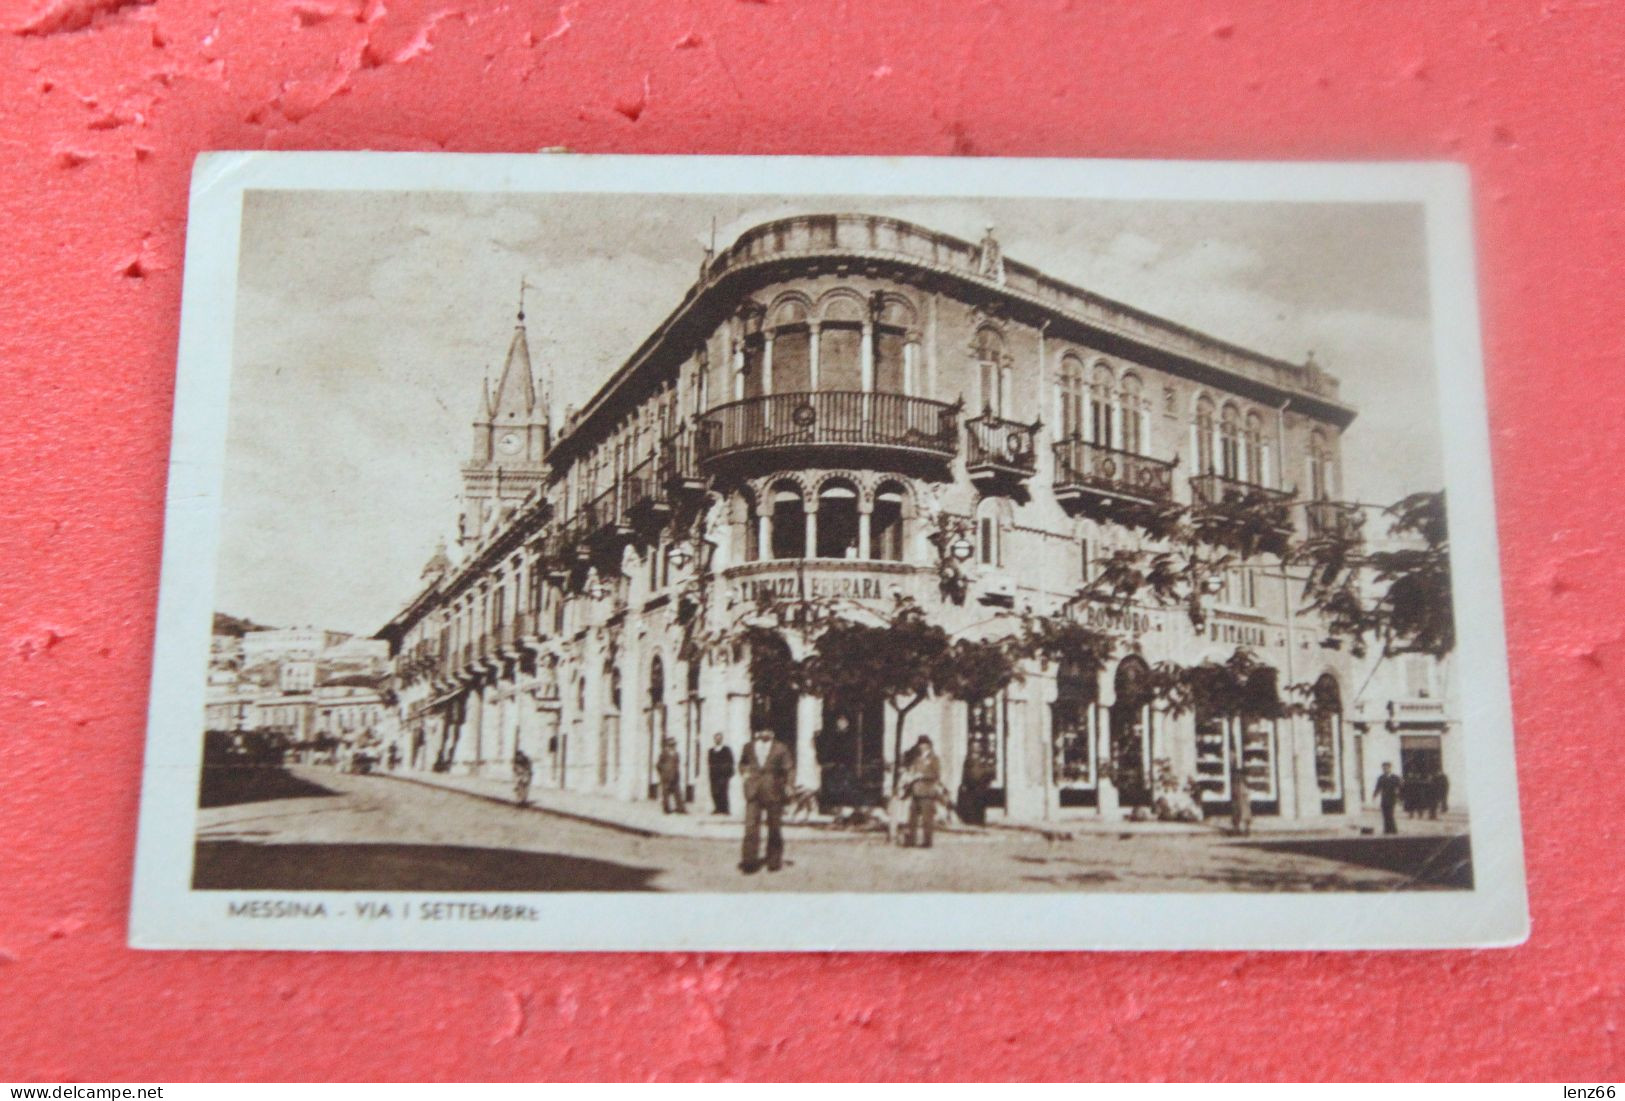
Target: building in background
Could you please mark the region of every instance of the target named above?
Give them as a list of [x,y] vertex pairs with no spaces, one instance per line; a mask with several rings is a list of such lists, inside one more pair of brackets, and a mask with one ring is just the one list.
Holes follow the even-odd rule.
[[[425,567],[420,590],[378,634],[393,654],[401,758],[414,768],[504,776],[518,746],[535,762],[536,783],[630,799],[654,798],[661,742],[675,738],[689,783],[701,783],[704,747],[718,731],[737,749],[754,724],[768,724],[796,756],[798,781],[836,804],[879,800],[897,719],[884,700],[818,700],[779,682],[752,682],[751,645],[807,652],[795,609],[816,604],[859,618],[881,616],[905,597],[959,638],[997,637],[1027,611],[1069,617],[1114,635],[1117,653],[1102,672],[1032,664],[1009,690],[979,702],[930,698],[909,716],[908,731],[934,738],[951,785],[974,753],[992,762],[992,804],[1010,816],[1119,815],[1150,804],[1158,787],[1192,790],[1208,815],[1227,811],[1237,753],[1256,814],[1304,818],[1355,812],[1366,781],[1351,720],[1358,670],[1345,648],[1328,644],[1325,624],[1299,611],[1301,582],[1268,556],[1230,564],[1208,592],[1202,616],[1150,603],[1125,608],[1081,596],[1093,564],[1116,550],[1155,547],[1144,518],[1170,502],[1210,510],[1238,497],[1276,502],[1298,532],[1351,522],[1342,495],[1341,434],[1355,415],[1321,367],[1267,357],[1102,297],[1005,258],[993,233],[974,244],[889,218],[831,213],[759,225],[702,264],[699,281],[588,403],[552,433],[546,388],[533,380],[522,311],[498,388],[480,393],[454,558],[443,547]],[[1160,662],[1223,662],[1242,649],[1265,665],[1255,690],[1278,700],[1293,686],[1312,685],[1309,708],[1280,718],[1171,713],[1154,698],[1151,671]],[[749,628],[776,624],[776,643]]]

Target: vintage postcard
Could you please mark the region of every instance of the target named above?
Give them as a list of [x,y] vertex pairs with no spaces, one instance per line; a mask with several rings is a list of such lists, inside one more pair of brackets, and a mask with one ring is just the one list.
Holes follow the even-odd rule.
[[1520,942],[1527,918],[1465,171],[1455,166],[900,159],[217,153],[199,159],[193,190],[157,644],[130,939],[136,947],[459,950],[1337,948],[1486,946]]

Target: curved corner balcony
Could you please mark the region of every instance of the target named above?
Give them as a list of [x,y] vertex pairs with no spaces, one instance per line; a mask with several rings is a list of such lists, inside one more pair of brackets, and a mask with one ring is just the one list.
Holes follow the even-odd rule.
[[748,398],[715,407],[701,417],[697,451],[700,463],[710,467],[725,459],[761,454],[781,455],[786,452],[859,453],[903,459],[951,462],[958,450],[958,406],[903,394],[849,391],[824,391],[784,393]]

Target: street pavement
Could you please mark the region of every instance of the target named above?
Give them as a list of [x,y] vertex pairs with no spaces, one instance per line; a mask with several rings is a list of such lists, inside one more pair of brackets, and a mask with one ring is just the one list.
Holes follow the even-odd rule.
[[789,845],[784,870],[742,875],[737,840],[638,836],[608,827],[383,776],[347,775],[323,768],[296,768],[238,786],[232,803],[200,809],[193,885],[200,889],[499,891],[655,890],[660,891],[1036,891],[1175,892],[1210,891],[1378,891],[1472,886],[1467,838],[1438,832],[1392,838],[1346,835],[1231,839],[1219,833],[1172,835],[1096,832],[1053,838],[1005,830],[940,834],[933,850],[892,848],[879,833]]

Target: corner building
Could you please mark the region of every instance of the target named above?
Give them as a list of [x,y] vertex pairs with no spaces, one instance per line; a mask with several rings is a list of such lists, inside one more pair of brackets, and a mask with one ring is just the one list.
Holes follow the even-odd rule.
[[[705,793],[705,750],[719,731],[738,753],[754,720],[768,723],[795,754],[799,780],[834,806],[881,798],[896,718],[885,702],[801,697],[778,683],[753,684],[744,628],[774,622],[794,657],[807,652],[798,610],[817,603],[856,617],[886,613],[903,594],[957,637],[997,637],[1025,610],[1071,616],[1115,635],[1116,654],[1100,675],[1035,663],[1002,697],[968,703],[932,697],[908,715],[905,736],[932,735],[954,786],[973,747],[995,762],[994,812],[1025,818],[1120,814],[1151,802],[1158,784],[1194,787],[1207,814],[1229,810],[1230,753],[1242,753],[1256,813],[1306,817],[1355,811],[1361,782],[1344,717],[1350,662],[1296,606],[1300,585],[1271,557],[1235,565],[1220,581],[1199,629],[1184,608],[1096,604],[1079,595],[1100,555],[1151,544],[1127,516],[1138,506],[1219,501],[1230,491],[1279,495],[1299,527],[1349,522],[1340,498],[1340,435],[1355,416],[1323,369],[1263,356],[1090,293],[1004,257],[992,232],[975,244],[889,218],[836,213],[762,224],[704,263],[686,297],[585,406],[553,431],[546,388],[534,384],[521,316],[498,390],[480,398],[457,558],[437,553],[420,591],[382,631],[395,658],[402,758],[414,768],[506,776],[517,745],[534,761],[536,784],[636,800],[655,797],[654,762],[664,738],[675,739],[693,793]],[[1315,684],[1313,714],[1233,720],[1164,711],[1147,692],[1147,673],[1158,661],[1225,661],[1241,647],[1274,669],[1276,685]]]

